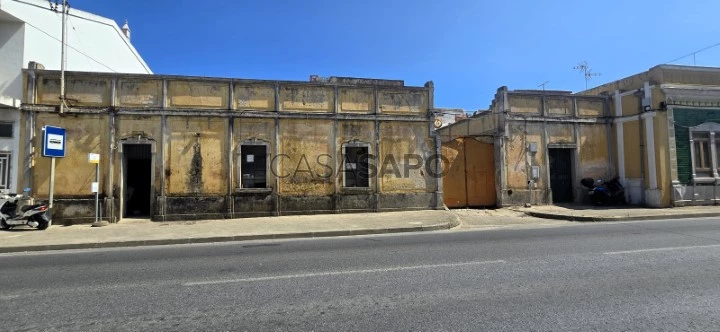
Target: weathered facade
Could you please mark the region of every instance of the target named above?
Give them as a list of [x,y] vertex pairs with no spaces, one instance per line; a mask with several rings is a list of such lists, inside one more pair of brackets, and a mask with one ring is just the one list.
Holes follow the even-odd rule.
[[[607,97],[599,96],[581,96],[561,91],[509,91],[505,86],[498,91],[489,111],[477,115],[439,130],[443,144],[443,153],[447,158],[449,174],[445,178],[445,201],[448,206],[462,206],[462,199],[453,201],[453,197],[463,197],[463,192],[455,192],[458,187],[448,185],[454,177],[455,169],[463,169],[468,178],[467,187],[468,206],[487,205],[506,206],[528,204],[548,204],[554,202],[581,202],[585,197],[580,181],[583,177],[604,178],[614,173],[610,156],[611,146],[607,138],[609,134],[608,108]],[[467,140],[473,141],[474,149],[459,153],[458,142],[465,141],[464,149],[468,149]],[[481,154],[486,158],[465,158],[461,160],[454,157],[462,154],[469,156]],[[471,197],[491,197],[495,200],[479,199],[483,204],[473,204]],[[458,162],[464,162],[463,166],[454,166]],[[493,164],[482,161],[494,160]]]
[[[587,197],[585,188],[580,185],[580,179],[587,177],[606,179],[617,175],[625,188],[626,200],[632,204],[659,207],[718,204],[720,200],[720,152],[717,136],[720,131],[720,68],[661,65],[639,74],[575,94],[558,91],[510,91],[500,88],[490,110],[439,130],[443,143],[443,153],[447,158],[444,196],[447,206],[495,205],[499,206],[569,202],[581,202]],[[495,190],[494,205],[487,198],[490,190]],[[488,155],[488,146],[493,147],[493,156]],[[494,159],[494,168],[486,162]],[[471,157],[484,154],[483,159]],[[486,174],[496,174],[492,179]],[[493,179],[495,185],[488,185]]]
[[[101,157],[100,185],[104,220],[115,221],[134,215],[148,215],[157,220],[246,217],[291,214],[380,211],[439,208],[443,206],[441,178],[433,175],[439,168],[440,141],[432,129],[433,85],[430,81],[423,87],[406,87],[403,81],[339,78],[315,82],[275,81],[166,76],[84,73],[67,73],[67,98],[70,104],[64,114],[58,114],[59,72],[27,70],[25,74],[26,87],[23,107],[22,158],[26,170],[20,180],[36,197],[45,198],[48,194],[50,160],[41,156],[41,127],[49,125],[67,128],[67,157],[57,160],[53,214],[56,221],[74,222],[91,221],[93,214],[93,201],[90,186],[94,178],[94,167],[87,162],[87,153],[99,153]],[[370,155],[366,160],[354,159],[356,155]],[[358,177],[357,168],[366,169],[371,169]]]
[[581,94],[605,95],[612,98],[611,111],[613,117],[613,139],[615,146],[615,161],[619,176],[625,182],[631,202],[658,207],[717,204],[720,200],[720,177],[718,173],[719,164],[715,136],[720,129],[720,68],[667,65],[659,65],[645,72],[586,91]]

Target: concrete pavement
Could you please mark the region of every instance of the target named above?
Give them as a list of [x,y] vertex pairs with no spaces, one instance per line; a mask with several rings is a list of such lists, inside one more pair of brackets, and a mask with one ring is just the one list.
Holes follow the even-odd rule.
[[668,209],[651,209],[633,208],[615,209],[580,206],[536,206],[529,208],[477,209],[436,210],[374,213],[268,217],[227,220],[172,222],[152,222],[148,220],[124,220],[117,224],[99,228],[83,225],[63,226],[55,225],[44,231],[21,227],[8,231],[0,231],[0,253],[8,252],[138,246],[291,238],[304,238],[426,231],[456,228],[462,230],[475,229],[522,228],[565,225],[569,221],[619,221],[720,216],[720,207],[692,207]]
[[119,223],[100,228],[89,225],[60,226],[55,224],[43,232],[25,227],[18,227],[8,231],[0,231],[0,252],[8,252],[116,247],[233,241],[267,239],[321,237],[406,232],[427,231],[453,228],[461,223],[453,211],[437,210],[424,211],[391,212],[358,214],[340,214],[251,218],[227,220],[192,221],[184,222],[152,222],[148,220],[124,220]]
[[619,207],[614,206],[610,207],[606,207],[589,205],[579,205],[569,204],[567,205],[540,205],[527,208],[509,208],[512,210],[520,212],[532,217],[560,220],[577,221],[622,221],[645,220],[675,219],[714,217],[720,217],[720,206],[701,206],[666,208]]
[[468,229],[475,229],[520,228],[557,225],[567,225],[569,222],[565,220],[557,220],[542,218],[538,218],[530,216],[521,211],[517,211],[509,208],[502,208],[500,209],[453,209],[452,211],[458,218],[461,224],[456,228],[461,230]]

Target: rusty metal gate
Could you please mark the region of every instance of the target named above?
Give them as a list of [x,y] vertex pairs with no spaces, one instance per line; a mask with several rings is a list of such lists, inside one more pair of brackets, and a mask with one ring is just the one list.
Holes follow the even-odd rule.
[[493,144],[480,142],[470,137],[456,139],[443,144],[443,154],[446,159],[443,170],[447,172],[443,179],[443,192],[445,205],[452,208],[477,207],[488,207],[496,205],[494,154]]

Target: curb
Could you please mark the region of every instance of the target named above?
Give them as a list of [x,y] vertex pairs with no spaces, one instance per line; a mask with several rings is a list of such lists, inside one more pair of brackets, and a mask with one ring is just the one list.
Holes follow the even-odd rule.
[[260,240],[291,239],[334,237],[398,233],[411,232],[434,231],[454,228],[460,224],[459,219],[456,217],[447,222],[431,225],[422,226],[370,229],[338,230],[314,232],[268,234],[252,235],[224,236],[193,238],[165,239],[147,240],[139,240],[104,242],[69,244],[39,245],[34,246],[0,247],[0,253],[9,253],[35,251],[47,251],[77,249],[86,249],[109,248],[165,245],[186,244],[211,243],[241,241]]
[[630,216],[607,216],[603,217],[591,216],[578,216],[541,212],[515,210],[524,213],[529,216],[546,219],[565,220],[579,222],[609,222],[630,221],[653,220],[661,220],[684,219],[695,218],[720,217],[720,213],[716,212],[668,215],[652,215]]

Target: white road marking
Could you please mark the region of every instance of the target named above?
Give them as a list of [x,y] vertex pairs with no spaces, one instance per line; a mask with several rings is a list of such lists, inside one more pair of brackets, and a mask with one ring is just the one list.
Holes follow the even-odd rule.
[[0,295],[0,300],[10,300],[15,299],[20,297],[20,295]]
[[486,261],[468,262],[426,265],[408,266],[387,268],[359,270],[337,271],[333,271],[312,273],[272,276],[236,279],[216,280],[207,281],[189,282],[182,284],[185,286],[194,286],[235,283],[262,281],[268,281],[288,279],[303,278],[344,275],[357,274],[380,273],[387,272],[402,271],[423,269],[444,268],[475,265],[506,263],[504,260],[495,260],[493,261]]
[[708,248],[716,248],[720,247],[720,243],[716,245],[690,246],[680,247],[673,247],[657,248],[645,249],[633,250],[623,251],[605,252],[604,254],[608,255],[629,254],[637,253],[654,252],[662,251],[683,250],[699,249]]

